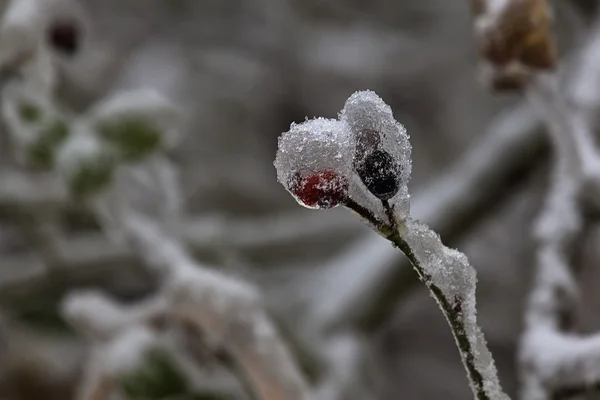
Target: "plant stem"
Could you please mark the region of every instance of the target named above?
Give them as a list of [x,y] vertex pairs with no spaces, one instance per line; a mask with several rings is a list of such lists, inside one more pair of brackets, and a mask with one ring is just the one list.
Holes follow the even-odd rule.
[[446,298],[441,289],[433,283],[409,245],[397,232],[387,237],[388,239],[405,254],[416,270],[420,280],[426,285],[441,308],[447,320],[460,352],[463,364],[470,380],[475,397],[479,400],[489,400],[490,398],[484,389],[483,384],[484,381],[482,372],[478,370],[475,364],[474,353],[471,343],[468,336],[461,308],[462,304],[462,298],[456,297],[453,302]]
[[402,236],[392,208],[387,201],[382,201],[389,223],[380,221],[371,211],[351,200],[346,203],[346,206],[360,215],[372,224],[383,236],[404,253],[411,263],[416,271],[420,280],[425,284],[440,307],[447,320],[460,352],[461,358],[472,388],[476,400],[492,400],[484,388],[484,375],[475,364],[474,350],[469,339],[462,311],[462,298],[458,296],[451,300],[447,299],[442,290],[432,282],[431,276],[427,274],[424,267],[406,240]]

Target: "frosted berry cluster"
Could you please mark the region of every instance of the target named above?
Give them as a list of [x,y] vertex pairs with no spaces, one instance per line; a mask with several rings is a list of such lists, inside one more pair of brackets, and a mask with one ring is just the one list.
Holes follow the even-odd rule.
[[279,182],[305,207],[319,209],[332,208],[346,203],[350,200],[372,202],[365,205],[370,209],[377,209],[382,202],[390,202],[401,216],[407,216],[409,209],[408,183],[411,171],[411,146],[405,128],[395,120],[391,109],[374,91],[359,91],[349,97],[337,119],[314,118],[299,124],[292,124],[290,130],[280,135],[275,163]]

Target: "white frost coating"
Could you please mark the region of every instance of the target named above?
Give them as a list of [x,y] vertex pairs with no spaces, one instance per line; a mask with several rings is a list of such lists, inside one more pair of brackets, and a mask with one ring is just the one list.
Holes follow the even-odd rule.
[[126,213],[135,212],[146,217],[159,221],[165,230],[176,229],[175,225],[180,218],[183,205],[183,200],[180,195],[181,191],[179,176],[173,164],[160,154],[152,155],[137,163],[120,165],[115,171],[110,185],[93,200],[100,217],[100,221],[105,229],[111,233],[110,240],[118,244],[122,242],[125,236],[122,226],[122,219]]
[[443,245],[438,234],[425,225],[411,219],[408,185],[412,171],[411,156],[412,148],[405,128],[395,120],[391,108],[373,91],[359,91],[349,97],[337,120],[325,119],[315,119],[300,125],[292,125],[292,129],[279,139],[279,148],[275,162],[279,181],[296,197],[307,196],[306,192],[294,193],[297,186],[293,178],[296,173],[304,168],[313,174],[325,168],[331,168],[337,173],[345,173],[354,190],[359,185],[357,192],[351,191],[344,204],[372,223],[378,231],[404,251],[446,316],[457,343],[474,396],[479,399],[510,400],[501,388],[494,362],[476,318],[476,273],[464,254]]
[[403,218],[407,217],[410,209],[408,185],[412,170],[411,153],[412,149],[407,132],[404,126],[395,120],[392,109],[373,90],[357,91],[348,98],[339,117],[342,122],[348,126],[353,142],[353,147],[357,153],[364,152],[366,147],[371,147],[385,151],[390,154],[398,165],[399,169],[398,177],[400,185],[398,192],[389,202],[395,206],[395,211]]
[[0,23],[0,68],[14,71],[18,69],[22,79],[37,90],[49,94],[55,87],[57,78],[54,64],[49,50],[44,42],[45,29],[48,23],[49,15],[58,4],[56,0],[14,0],[8,5]]
[[36,49],[41,39],[45,20],[43,5],[44,1],[36,0],[12,0],[3,15],[0,25],[0,63],[12,62],[16,58],[33,53]]
[[457,340],[458,347],[464,360],[472,353],[474,368],[482,374],[483,388],[490,399],[499,400],[508,400],[509,398],[502,390],[493,358],[488,348],[482,332],[477,323],[476,298],[475,293],[477,280],[475,269],[470,265],[466,256],[457,250],[446,247],[441,241],[439,235],[432,230],[427,225],[408,219],[401,229],[401,235],[406,241],[425,274],[424,280],[429,287],[437,287],[442,293],[452,310],[452,315],[445,314],[448,319],[459,319],[462,323],[471,348],[470,351],[466,351]]
[[30,88],[17,82],[11,82],[6,85],[1,92],[2,102],[2,118],[8,128],[8,132],[19,145],[26,145],[34,141],[37,135],[41,120],[31,121],[26,121],[18,110],[23,106],[34,108],[40,118],[44,118],[48,111],[53,107],[49,99]]
[[89,168],[95,166],[99,168],[106,168],[114,162],[114,156],[106,145],[105,146],[95,133],[87,124],[85,120],[78,120],[73,123],[72,128],[72,133],[69,138],[59,149],[57,153],[57,168],[59,173],[67,179],[67,182],[84,167]]
[[444,246],[441,241],[439,235],[424,224],[411,220],[406,222],[407,231],[403,236],[410,246],[412,250],[422,263],[424,270],[430,277],[432,283],[442,290],[446,298],[452,301],[456,297],[461,297],[468,301],[475,296],[475,289],[477,280],[475,270],[469,264],[466,256],[458,251]]
[[169,147],[175,145],[178,139],[179,125],[179,113],[174,103],[157,91],[149,88],[141,88],[143,89],[129,90],[117,93],[96,105],[88,114],[89,121],[92,125],[117,122],[121,119],[133,119],[148,124],[156,129],[163,135],[163,143]]
[[[307,204],[307,199],[300,199],[294,189],[297,173],[303,178],[324,172],[330,172],[340,178],[339,180],[325,181],[320,189],[325,191],[343,189],[333,186],[341,186],[350,175],[352,159],[352,153],[351,142],[348,131],[343,124],[334,119],[317,118],[298,124],[292,124],[289,131],[284,133],[278,140],[278,150],[274,164],[277,170],[278,181],[292,194],[301,205],[310,208],[322,208],[316,204]],[[332,187],[326,187],[329,183]]]
[[487,0],[484,2],[485,6],[484,14],[478,15],[474,23],[475,30],[479,36],[480,35],[488,34],[492,29],[496,28],[503,15],[509,8],[511,4],[511,0]]
[[24,164],[30,162],[28,150],[37,144],[41,144],[53,134],[57,123],[68,124],[68,120],[62,111],[58,109],[44,93],[20,82],[13,81],[8,83],[1,92],[1,106],[2,120],[6,125],[17,159]]
[[103,367],[105,372],[113,376],[118,377],[134,372],[143,365],[148,352],[159,346],[159,340],[156,334],[146,327],[142,325],[136,325],[123,332],[112,340],[102,351],[99,355]]

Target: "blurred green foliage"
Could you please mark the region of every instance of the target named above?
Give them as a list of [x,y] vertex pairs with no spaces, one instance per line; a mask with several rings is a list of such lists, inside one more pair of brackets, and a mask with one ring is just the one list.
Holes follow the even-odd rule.
[[101,124],[97,127],[101,137],[114,146],[117,150],[120,158],[124,161],[131,162],[138,161],[158,149],[162,141],[161,131],[150,123],[139,118],[131,117],[122,117],[115,121],[107,122]]
[[31,144],[28,150],[28,160],[34,165],[46,168],[50,168],[54,166],[55,158],[59,145],[69,136],[69,127],[66,120],[58,118],[44,125],[39,133],[39,136],[35,142]]

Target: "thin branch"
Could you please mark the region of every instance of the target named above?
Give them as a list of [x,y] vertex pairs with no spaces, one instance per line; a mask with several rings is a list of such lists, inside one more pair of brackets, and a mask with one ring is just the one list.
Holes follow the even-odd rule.
[[204,268],[196,263],[179,243],[162,233],[159,228],[149,221],[130,213],[124,223],[131,239],[147,263],[156,267],[158,272],[165,276],[166,282],[165,290],[175,313],[195,323],[208,334],[211,341],[220,342],[232,355],[248,378],[257,398],[278,400],[310,399],[309,391],[291,356],[277,334],[276,329],[263,310],[260,298],[254,289],[233,279]]
[[[501,114],[495,118],[481,140],[477,143],[446,173],[422,190],[417,190],[412,207],[412,213],[416,218],[428,224],[443,236],[452,238],[472,223],[480,211],[489,209],[490,204],[495,203],[517,172],[525,170],[530,167],[545,144],[546,138],[530,108],[521,102],[511,110]],[[314,275],[312,290],[303,289],[311,299],[312,319],[310,323],[324,330],[368,321],[390,301],[390,296],[384,288],[389,287],[395,298],[404,292],[401,288],[412,287],[416,281],[410,279],[412,272],[407,264],[397,266],[401,261],[398,252],[374,234],[369,235],[353,244],[348,250],[325,265]],[[337,290],[331,291],[329,282],[336,282]]]
[[[0,302],[24,295],[31,296],[33,292],[43,290],[49,283],[47,278],[49,271],[61,271],[66,279],[78,285],[91,280],[100,275],[118,271],[123,265],[128,264],[132,272],[139,259],[132,250],[121,244],[114,243],[102,235],[95,234],[80,234],[75,237],[56,239],[56,253],[53,260],[47,260],[29,255],[5,257],[2,260],[3,277],[0,281]],[[304,240],[306,238],[316,239],[333,232],[348,231],[361,229],[361,225],[352,219],[338,213],[326,213],[332,215],[317,215],[313,213],[299,212],[230,222],[217,216],[189,218],[181,228],[178,235],[195,253],[209,250],[216,244],[239,249],[248,250]],[[45,264],[52,261],[52,265]]]
[[[569,333],[578,301],[578,290],[572,264],[585,228],[585,191],[593,188],[585,184],[590,180],[594,183],[600,182],[597,167],[600,161],[589,122],[582,118],[582,114],[566,104],[561,90],[557,88],[552,76],[547,77],[537,76],[528,90],[528,95],[538,106],[542,115],[546,118],[556,157],[553,179],[544,208],[537,221],[536,234],[538,240],[537,255],[537,269],[525,317],[525,330],[522,337],[520,359],[522,378],[522,397],[528,400],[549,399],[566,388],[574,386],[593,386],[600,376],[600,342],[595,338],[582,338]],[[578,79],[587,79],[583,75]]]
[[[377,221],[368,210],[363,217],[370,222],[396,247],[404,253],[416,271],[419,278],[426,286],[440,307],[449,324],[452,333],[454,337],[475,398],[479,400],[493,400],[508,399],[501,388],[494,362],[485,340],[476,320],[475,293],[475,284],[476,280],[474,268],[468,264],[466,257],[457,251],[453,251],[445,247],[438,236],[427,226],[411,220],[398,221],[390,205],[384,202],[384,207],[388,212],[389,222]],[[352,209],[360,214],[364,209],[360,207]]]
[[556,44],[551,34],[551,12],[548,0],[504,1],[476,0],[472,2],[476,37],[482,57],[493,71],[492,76],[501,76],[512,85],[491,85],[496,89],[523,89],[528,99],[547,127],[555,158],[552,182],[542,211],[535,227],[537,245],[535,277],[525,315],[525,329],[520,344],[519,363],[522,383],[521,398],[529,400],[540,400],[553,398],[555,394],[573,386],[593,386],[600,373],[600,349],[596,337],[580,338],[569,332],[578,298],[578,292],[572,264],[583,234],[586,207],[598,208],[598,201],[585,202],[599,193],[600,173],[600,156],[594,138],[592,115],[599,110],[600,70],[598,56],[600,52],[600,20],[598,16],[593,29],[570,71],[572,75],[567,85],[560,87],[559,73],[555,72],[557,64]]

